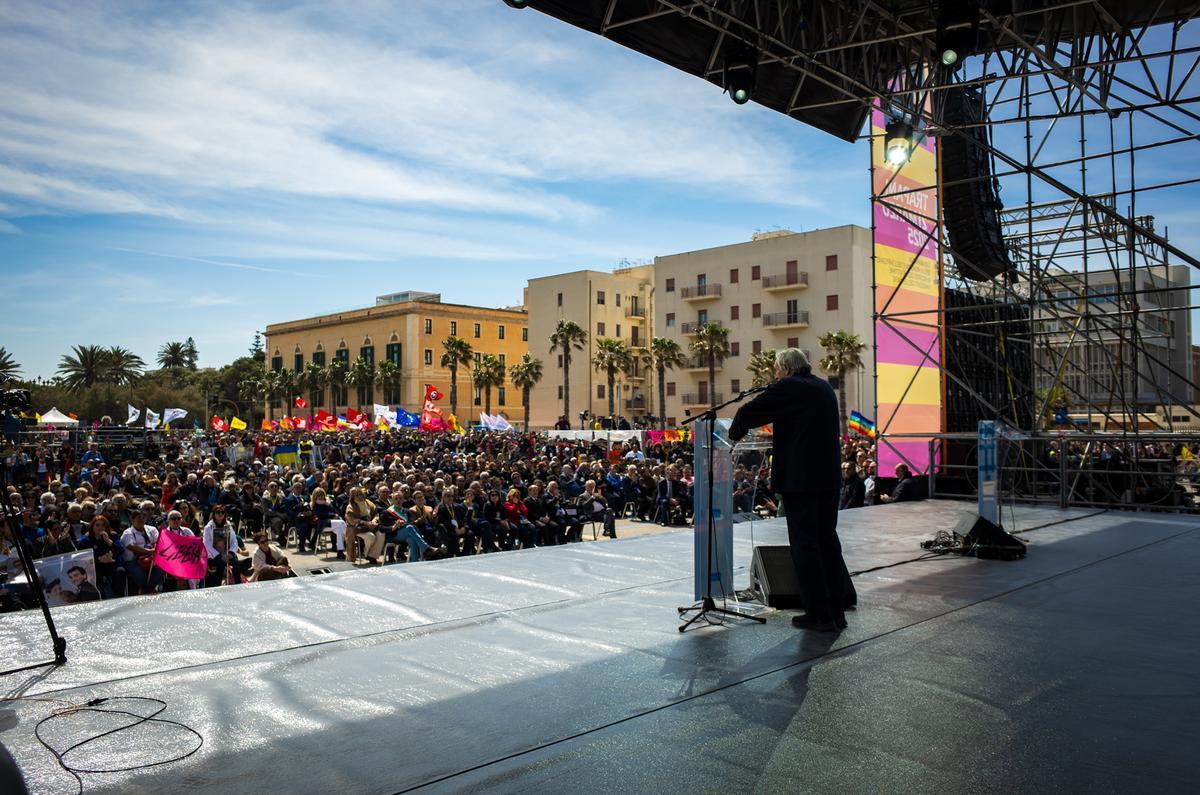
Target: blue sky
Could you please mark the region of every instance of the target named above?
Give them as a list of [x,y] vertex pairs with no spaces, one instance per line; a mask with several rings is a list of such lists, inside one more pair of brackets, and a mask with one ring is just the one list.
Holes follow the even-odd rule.
[[735,106],[719,89],[533,11],[513,11],[498,0],[314,3],[25,3],[0,3],[0,263],[6,281],[4,345],[31,376],[49,376],[72,344],[126,345],[150,361],[163,341],[195,336],[203,366],[218,366],[245,352],[255,331],[275,321],[372,303],[375,295],[409,288],[442,292],[447,300],[488,305],[518,304],[526,278],[572,269],[613,267],[620,262],[748,239],[755,229],[869,223],[867,152],[754,105]]

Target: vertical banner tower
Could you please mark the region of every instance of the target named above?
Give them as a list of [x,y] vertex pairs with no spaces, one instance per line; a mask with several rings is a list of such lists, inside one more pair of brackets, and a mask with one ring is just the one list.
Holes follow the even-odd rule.
[[878,429],[878,472],[889,477],[896,463],[907,463],[914,473],[928,473],[931,467],[929,439],[910,436],[889,439],[889,434],[940,433],[943,429],[941,359],[941,283],[938,239],[937,142],[918,127],[913,132],[908,157],[901,163],[890,162],[886,153],[888,116],[876,105],[871,114],[872,215],[875,315],[876,425]]

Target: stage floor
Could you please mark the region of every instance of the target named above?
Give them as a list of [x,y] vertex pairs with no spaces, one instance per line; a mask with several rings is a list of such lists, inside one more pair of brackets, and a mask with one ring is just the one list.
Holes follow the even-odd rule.
[[[1195,790],[1200,780],[1192,754],[1199,743],[1200,519],[1159,514],[1017,508],[1005,526],[1031,530],[1028,558],[1013,563],[942,557],[856,576],[860,607],[842,634],[804,633],[790,627],[791,612],[768,611],[766,626],[734,622],[679,634],[675,607],[692,603],[692,539],[689,531],[514,553],[307,577],[272,583],[67,607],[55,611],[71,659],[65,666],[0,678],[0,694],[72,701],[134,695],[161,698],[170,705],[161,717],[188,723],[204,737],[203,749],[184,761],[127,773],[84,775],[85,792],[161,793],[554,791],[674,792],[1161,791]],[[905,560],[922,554],[917,544],[971,509],[963,502],[924,502],[842,512],[839,529],[852,571]],[[0,704],[0,741],[12,751],[35,792],[74,792],[77,784],[34,739],[33,728],[56,704],[21,699]],[[147,724],[81,750],[78,767],[142,764],[191,748],[195,741],[175,727]],[[46,660],[49,646],[39,613],[27,612],[0,619],[0,668]],[[751,545],[787,542],[781,520],[736,526],[737,586],[746,586]],[[85,715],[50,732],[59,748],[92,734],[102,723]]]

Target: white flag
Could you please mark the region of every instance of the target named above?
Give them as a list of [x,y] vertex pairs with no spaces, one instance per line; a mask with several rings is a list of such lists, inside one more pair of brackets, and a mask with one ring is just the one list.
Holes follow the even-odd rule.
[[377,417],[381,415],[386,417],[391,414],[389,407],[385,405],[377,404],[373,404],[373,414]]
[[155,428],[159,425],[160,415],[147,408],[145,412],[145,427],[149,429]]
[[493,423],[493,429],[503,431],[512,430],[512,426],[502,415],[495,415],[492,417]]
[[492,429],[494,421],[493,417],[484,412],[480,412],[479,421],[482,426],[486,429]]
[[141,414],[140,410],[131,405],[128,405],[128,414],[127,425],[132,425],[140,418]]
[[181,420],[187,418],[188,412],[181,408],[165,408],[163,418],[164,424],[169,424],[177,420]]

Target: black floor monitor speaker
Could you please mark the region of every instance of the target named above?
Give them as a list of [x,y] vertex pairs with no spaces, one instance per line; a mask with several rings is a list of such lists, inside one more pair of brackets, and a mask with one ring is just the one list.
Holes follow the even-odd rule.
[[1026,544],[987,519],[974,514],[969,514],[960,520],[954,531],[955,535],[962,539],[963,554],[987,559],[1013,560],[1026,557]]
[[941,137],[943,185],[942,210],[950,247],[959,270],[965,278],[977,281],[987,281],[1013,269],[1002,236],[1000,214],[1002,207],[998,192],[998,183],[992,174],[990,154],[988,150],[988,126],[984,124],[986,113],[982,94],[974,89],[958,87],[946,90],[943,118],[947,126],[961,130]]
[[755,546],[753,555],[751,573],[751,589],[759,593],[765,605],[782,609],[798,609],[804,607],[795,567],[791,555],[790,547],[784,546]]

